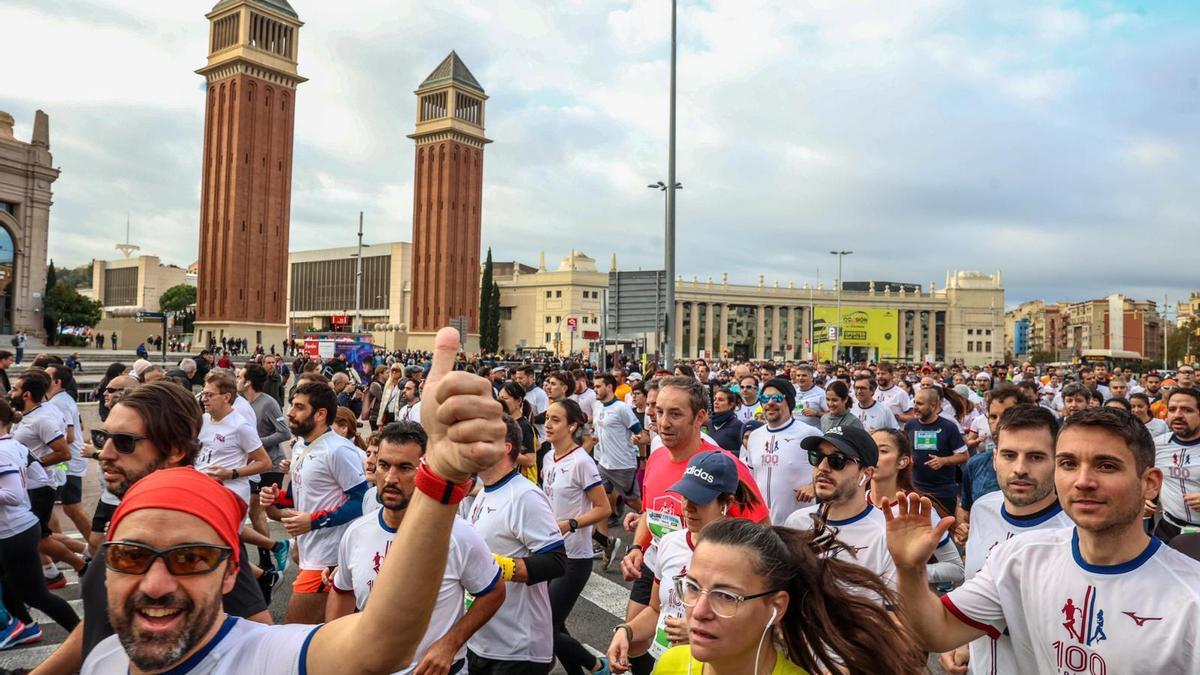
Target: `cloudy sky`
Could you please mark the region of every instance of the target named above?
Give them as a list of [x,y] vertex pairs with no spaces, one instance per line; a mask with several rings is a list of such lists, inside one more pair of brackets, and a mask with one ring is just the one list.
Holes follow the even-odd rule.
[[[1009,305],[1029,298],[1080,299],[1118,292],[1159,300],[1200,288],[1195,262],[1200,236],[1200,12],[1193,2],[968,2],[964,0],[680,0],[678,271],[686,277],[807,281],[834,277],[830,248],[853,249],[844,277],[943,283],[946,269],[1004,270]],[[669,0],[351,0],[290,0],[302,18],[299,68],[309,79],[297,96],[291,249],[351,245],[359,209],[365,211],[369,242],[411,239],[413,88],[454,48],[489,93],[483,239],[497,257],[534,263],[543,249],[552,263],[574,246],[606,263],[614,251],[623,269],[662,267],[662,195],[645,187],[666,175]],[[37,107],[51,114],[52,151],[63,172],[56,186],[49,249],[59,265],[111,257],[131,213],[134,244],[182,266],[196,259],[204,83],[193,71],[205,62],[208,0],[5,0],[0,8],[0,107],[17,117],[17,136],[28,139]]]

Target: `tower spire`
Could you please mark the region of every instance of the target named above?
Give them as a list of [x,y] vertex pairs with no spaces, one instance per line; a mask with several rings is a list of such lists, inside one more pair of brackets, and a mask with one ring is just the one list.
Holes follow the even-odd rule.
[[119,243],[114,247],[123,254],[126,259],[130,258],[133,252],[140,250],[140,246],[131,244],[130,239],[131,219],[130,214],[127,210],[126,235],[124,244]]

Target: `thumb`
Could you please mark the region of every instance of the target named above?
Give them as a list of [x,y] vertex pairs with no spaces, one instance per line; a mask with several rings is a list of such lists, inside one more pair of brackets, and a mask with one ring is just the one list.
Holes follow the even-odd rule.
[[954,526],[956,518],[952,517],[947,517],[942,519],[938,522],[937,526],[932,529],[938,542],[941,542],[946,533]]
[[446,327],[439,330],[435,339],[430,371],[426,379],[427,385],[433,385],[452,371],[460,345],[460,337],[457,329]]

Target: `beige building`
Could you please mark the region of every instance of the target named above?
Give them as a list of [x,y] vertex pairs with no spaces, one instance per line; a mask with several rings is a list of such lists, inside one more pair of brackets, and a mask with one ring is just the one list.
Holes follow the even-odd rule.
[[1005,313],[1005,351],[1018,359],[1023,359],[1035,353],[1042,352],[1050,354],[1053,360],[1067,360],[1064,352],[1067,342],[1067,328],[1069,321],[1068,303],[1048,304],[1040,299],[1021,304],[1015,309]]
[[1176,305],[1176,323],[1177,327],[1185,327],[1189,321],[1200,318],[1200,292],[1192,292],[1186,300],[1178,301]]
[[504,351],[547,350],[560,354],[583,350],[587,343],[601,338],[602,312],[602,296],[608,286],[609,273],[598,271],[595,259],[574,250],[553,269],[547,269],[543,252],[537,268],[515,262],[494,264],[493,277],[501,289],[500,349]]
[[21,329],[35,335],[43,335],[42,294],[46,284],[49,217],[52,200],[52,185],[60,175],[49,149],[49,117],[39,109],[35,114],[32,137],[29,143],[14,138],[14,118],[6,112],[0,110],[0,332],[7,335]]
[[175,265],[163,264],[157,256],[144,255],[130,258],[106,261],[92,260],[92,285],[90,289],[80,289],[82,294],[100,302],[103,312],[101,320],[93,329],[109,338],[115,333],[118,343],[105,345],[115,349],[131,349],[151,335],[161,335],[161,324],[157,321],[142,322],[137,319],[138,312],[158,312],[160,308],[159,299],[165,291],[173,286],[184,284],[195,285],[195,276]]

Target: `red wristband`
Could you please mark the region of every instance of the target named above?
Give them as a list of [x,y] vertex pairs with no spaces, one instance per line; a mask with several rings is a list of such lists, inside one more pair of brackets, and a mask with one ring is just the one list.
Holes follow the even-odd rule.
[[461,483],[452,483],[434,473],[427,463],[422,462],[415,476],[415,487],[428,496],[443,504],[456,504],[462,501],[469,493],[472,481],[469,479]]

